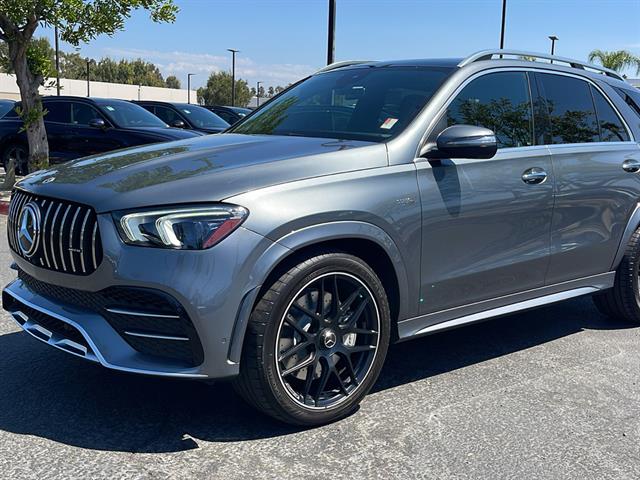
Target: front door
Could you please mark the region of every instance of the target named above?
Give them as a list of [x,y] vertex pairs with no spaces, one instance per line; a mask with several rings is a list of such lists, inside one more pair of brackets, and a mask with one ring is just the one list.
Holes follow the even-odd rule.
[[549,261],[550,233],[553,203],[554,175],[547,147],[538,145],[534,135],[534,104],[531,97],[537,98],[535,87],[531,88],[529,74],[525,72],[495,71],[481,74],[463,86],[446,108],[434,134],[451,125],[458,124],[480,125],[492,129],[498,138],[499,149],[495,157],[487,160],[451,159],[418,162],[418,178],[423,211],[421,277],[421,313],[425,314],[457,307],[543,286]]

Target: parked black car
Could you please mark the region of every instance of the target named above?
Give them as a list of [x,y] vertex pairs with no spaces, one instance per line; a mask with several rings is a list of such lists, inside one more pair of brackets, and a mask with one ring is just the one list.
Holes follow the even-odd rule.
[[[200,135],[199,133],[172,128],[140,106],[121,100],[60,96],[43,98],[43,103],[46,113],[44,118],[49,145],[51,163],[59,163],[81,157],[127,147],[189,138]],[[0,121],[0,157],[5,167],[10,157],[16,161],[16,171],[20,174],[27,174],[28,145],[26,134],[22,129],[22,123],[14,107]]]
[[235,124],[237,122],[243,118],[251,112],[251,110],[247,108],[226,106],[211,106],[205,105],[204,107],[217,115],[231,125]]
[[0,118],[1,118],[13,108],[15,104],[15,101],[11,100],[4,99],[0,99]]
[[192,104],[167,102],[145,100],[143,101],[132,101],[143,107],[152,113],[172,127],[199,131],[208,134],[219,133],[229,127],[229,123],[224,120],[214,113],[201,106]]

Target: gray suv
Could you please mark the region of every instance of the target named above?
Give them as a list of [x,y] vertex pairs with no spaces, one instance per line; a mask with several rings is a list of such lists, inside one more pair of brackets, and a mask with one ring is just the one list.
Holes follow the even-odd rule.
[[24,330],[47,344],[117,371],[196,379],[232,379],[239,393],[253,406],[285,422],[303,425],[322,424],[350,414],[376,381],[391,343],[590,293],[603,313],[639,323],[638,262],[640,258],[640,94],[614,72],[574,60],[514,51],[483,51],[464,59],[340,63],[329,66],[289,88],[222,134],[92,156],[32,174],[15,187],[8,217],[8,237],[18,276],[3,292],[3,305]]

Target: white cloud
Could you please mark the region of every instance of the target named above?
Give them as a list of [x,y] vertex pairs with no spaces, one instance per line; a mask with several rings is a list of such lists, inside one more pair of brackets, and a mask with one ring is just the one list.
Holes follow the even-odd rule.
[[[108,48],[104,50],[105,55],[116,58],[140,58],[155,63],[160,69],[164,76],[175,75],[185,82],[187,73],[197,73],[199,78],[193,80],[195,85],[205,84],[207,74],[230,69],[230,56],[221,56],[202,53],[192,53],[177,51],[160,51],[130,48]],[[267,86],[285,85],[296,81],[313,72],[318,68],[310,65],[294,64],[265,64],[259,63],[248,57],[238,56],[236,60],[236,77],[248,80],[251,85],[258,81],[262,81]]]

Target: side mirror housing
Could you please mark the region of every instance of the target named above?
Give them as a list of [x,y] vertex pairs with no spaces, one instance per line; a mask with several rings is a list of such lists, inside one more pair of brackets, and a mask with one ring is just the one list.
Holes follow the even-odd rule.
[[454,158],[477,159],[488,159],[494,157],[497,151],[497,139],[493,131],[483,127],[468,125],[454,125],[447,128],[440,133],[436,140],[436,149],[424,153],[429,158]]
[[172,127],[177,128],[186,128],[184,121],[180,120],[174,120],[171,124]]
[[88,124],[90,128],[104,129],[107,127],[106,123],[103,119],[99,118],[95,118],[90,120]]

